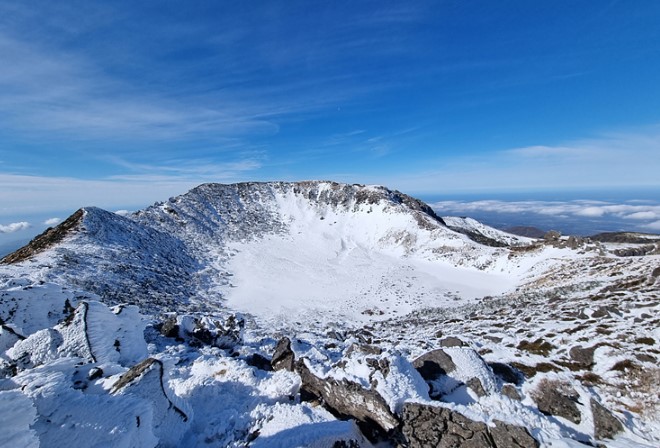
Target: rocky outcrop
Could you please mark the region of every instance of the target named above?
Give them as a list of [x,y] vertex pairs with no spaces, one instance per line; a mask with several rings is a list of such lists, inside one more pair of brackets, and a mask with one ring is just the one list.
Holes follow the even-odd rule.
[[[449,338],[448,345],[443,349],[436,349],[421,356],[414,361],[413,365],[424,379],[429,386],[429,394],[431,398],[442,400],[443,396],[452,394],[462,388],[470,390],[478,399],[496,391],[497,382],[492,371],[478,353],[472,349],[464,346],[465,344],[458,338]],[[463,366],[458,369],[458,365]]]
[[294,371],[295,359],[295,355],[291,348],[291,342],[289,338],[283,337],[278,343],[273,354],[273,356],[270,363],[273,370],[280,370],[284,369],[290,371]]
[[473,421],[459,413],[446,408],[415,403],[405,403],[402,414],[402,433],[407,447],[414,448],[431,447],[448,448],[536,448],[540,445],[529,433],[525,428],[497,421],[495,427],[489,428],[485,423]]
[[495,420],[495,426],[488,429],[494,443],[497,448],[539,448],[539,443],[529,432],[526,428],[506,423],[501,421]]
[[338,380],[331,378],[321,378],[312,373],[303,360],[297,362],[295,368],[301,379],[301,400],[320,400],[329,411],[341,418],[352,418],[356,419],[362,431],[369,437],[374,439],[390,436],[399,425],[399,421],[380,394],[374,390],[364,388],[359,384],[346,379]]
[[532,393],[532,397],[535,401],[540,412],[547,415],[552,415],[562,417],[576,424],[581,423],[581,414],[577,404],[579,396],[577,392],[568,384],[557,380],[542,380],[539,384],[536,390]]

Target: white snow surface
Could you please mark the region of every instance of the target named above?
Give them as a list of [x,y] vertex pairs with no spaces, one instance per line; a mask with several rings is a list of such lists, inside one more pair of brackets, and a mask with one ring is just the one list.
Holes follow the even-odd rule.
[[[605,445],[620,448],[660,446],[658,343],[660,336],[657,268],[660,256],[616,257],[594,242],[571,249],[508,235],[466,218],[444,218],[447,224],[518,248],[484,246],[451,229],[415,200],[381,187],[305,182],[200,186],[189,193],[125,217],[92,208],[85,210],[80,225],[60,242],[26,260],[0,268],[0,446],[121,446],[332,447],[337,440],[372,447],[353,420],[340,420],[322,406],[300,400],[301,379],[296,372],[264,370],[254,365],[255,354],[269,359],[280,337],[289,336],[295,353],[318,377],[350,381],[377,392],[395,415],[408,401],[447,407],[491,426],[496,419],[526,427],[542,446],[573,447],[596,442],[589,400],[595,397],[623,424],[624,429]],[[532,397],[535,389],[546,379],[565,381],[579,393],[580,424],[540,413]],[[428,385],[410,362],[420,355],[439,346],[445,336],[459,336],[467,345],[442,348],[458,368],[433,383],[443,394],[442,401],[430,400]],[[247,320],[230,345],[218,347],[184,335],[200,330],[222,331],[228,317]],[[493,373],[494,361],[533,370],[516,388],[520,401],[503,394],[504,380]],[[594,347],[593,365],[577,367],[568,352],[574,347]],[[177,337],[157,331],[166,316],[180,327]],[[483,397],[465,385],[476,377],[486,393]]]

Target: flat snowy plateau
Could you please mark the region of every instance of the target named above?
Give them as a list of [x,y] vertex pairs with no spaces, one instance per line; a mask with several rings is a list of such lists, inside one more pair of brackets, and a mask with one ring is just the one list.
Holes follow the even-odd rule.
[[537,241],[492,229],[470,218],[440,217],[423,202],[383,187],[312,181],[202,185],[183,195],[124,217],[89,206],[0,261],[0,446],[24,447],[95,446],[142,447],[390,447],[660,447],[660,236],[627,233],[606,241],[549,234]]

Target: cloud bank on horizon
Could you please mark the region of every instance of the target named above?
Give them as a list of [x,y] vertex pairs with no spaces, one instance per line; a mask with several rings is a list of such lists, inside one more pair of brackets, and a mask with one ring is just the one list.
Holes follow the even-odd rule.
[[400,2],[387,1],[351,3],[325,2],[160,2],[156,5],[134,2],[73,1],[63,5],[43,0],[27,3],[0,0],[0,113],[0,221],[19,223],[39,213],[41,221],[89,205],[135,209],[183,192],[203,182],[321,179],[380,184],[413,194],[569,189],[660,188],[660,85],[660,3],[593,2],[539,5],[524,1]]
[[[526,215],[530,214],[541,215],[551,217],[556,221],[579,218],[607,221],[615,220],[625,225],[628,230],[655,232],[660,231],[660,201],[636,200],[623,203],[616,203],[605,201],[583,200],[561,201],[515,201],[493,200],[478,200],[476,201],[439,201],[431,204],[435,211],[442,215],[461,214],[459,215],[490,214],[522,215],[518,224],[523,226]],[[530,219],[529,225],[536,220]]]

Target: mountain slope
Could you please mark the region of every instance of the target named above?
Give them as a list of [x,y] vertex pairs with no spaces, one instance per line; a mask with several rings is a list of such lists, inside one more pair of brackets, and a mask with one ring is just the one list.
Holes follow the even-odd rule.
[[[125,217],[94,208],[81,209],[57,227],[49,230],[22,249],[2,260],[12,265],[28,263],[45,280],[71,284],[96,294],[109,304],[128,303],[139,305],[143,312],[156,313],[168,310],[220,310],[228,297],[237,309],[257,314],[264,300],[272,304],[284,299],[288,304],[266,312],[289,313],[297,301],[307,302],[308,307],[348,309],[359,319],[363,312],[403,314],[418,307],[437,306],[442,302],[428,299],[432,295],[445,297],[460,291],[466,299],[500,292],[513,285],[499,274],[483,274],[506,257],[507,251],[483,246],[452,230],[424,203],[401,193],[376,186],[351,185],[329,182],[204,184],[180,196]],[[465,287],[476,284],[493,285],[493,288]],[[402,299],[403,295],[414,296],[406,305]],[[362,281],[354,274],[362,271]],[[435,267],[429,263],[443,261]]]

